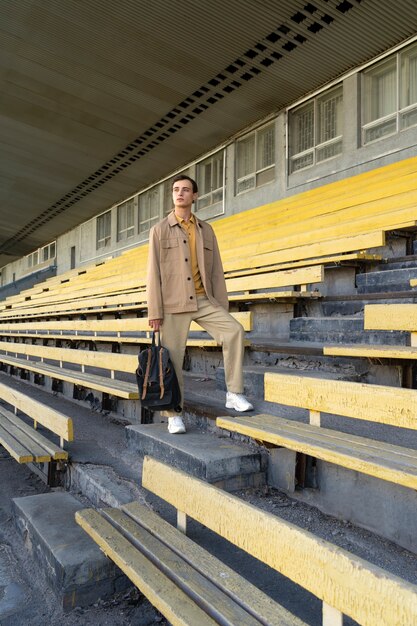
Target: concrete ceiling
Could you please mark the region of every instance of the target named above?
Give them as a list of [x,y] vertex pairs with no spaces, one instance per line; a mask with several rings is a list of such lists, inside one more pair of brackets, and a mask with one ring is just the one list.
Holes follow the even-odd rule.
[[283,0],[82,0],[0,0],[0,267],[48,242],[130,194],[172,172],[222,142],[252,122],[282,108],[321,85],[415,34],[417,21],[416,0]]

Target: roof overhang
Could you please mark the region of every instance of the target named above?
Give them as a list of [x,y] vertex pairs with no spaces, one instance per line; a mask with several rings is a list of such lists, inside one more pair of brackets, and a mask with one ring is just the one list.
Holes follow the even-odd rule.
[[0,5],[0,266],[39,247],[110,206],[195,159],[250,124],[282,108],[415,34],[417,4],[408,0],[313,0],[262,1],[246,0],[210,0],[206,2],[177,0],[82,0],[3,0]]

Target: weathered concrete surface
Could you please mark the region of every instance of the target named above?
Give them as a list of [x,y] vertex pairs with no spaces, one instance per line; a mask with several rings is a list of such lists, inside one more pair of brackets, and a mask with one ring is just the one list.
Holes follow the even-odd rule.
[[13,574],[12,564],[13,556],[10,547],[4,544],[0,544],[0,624],[6,624],[6,620],[11,623],[16,619],[16,616],[22,609],[28,601],[29,595],[22,582],[17,579]]
[[141,456],[147,454],[181,469],[195,476],[216,484],[222,483],[227,488],[227,480],[232,479],[228,489],[240,489],[244,486],[253,486],[253,475],[257,481],[262,480],[263,469],[261,456],[247,447],[233,442],[226,438],[218,438],[191,427],[185,435],[170,435],[167,431],[166,424],[152,424],[148,425],[136,425],[126,427],[127,444],[130,450],[136,450]]
[[27,547],[45,573],[50,585],[61,600],[64,610],[70,610],[77,606],[84,606],[95,603],[99,598],[108,597],[130,584],[120,571],[101,551],[88,535],[75,522],[75,512],[84,507],[73,496],[65,492],[53,492],[13,499],[16,524],[23,536]]

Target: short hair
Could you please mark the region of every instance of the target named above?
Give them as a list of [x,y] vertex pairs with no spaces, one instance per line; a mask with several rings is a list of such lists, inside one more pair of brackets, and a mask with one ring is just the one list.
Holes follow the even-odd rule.
[[173,187],[175,183],[184,180],[188,180],[192,185],[193,193],[198,193],[198,187],[196,181],[187,175],[185,174],[177,174],[172,181],[172,187]]

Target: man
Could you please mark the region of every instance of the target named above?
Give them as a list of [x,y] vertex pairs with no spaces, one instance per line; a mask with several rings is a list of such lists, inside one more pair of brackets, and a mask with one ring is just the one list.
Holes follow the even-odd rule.
[[[242,326],[228,312],[228,300],[222,264],[216,238],[212,227],[192,214],[192,204],[197,200],[198,190],[196,182],[186,175],[177,175],[173,181],[172,191],[174,207],[173,211],[150,230],[147,288],[147,297],[149,325],[155,331],[161,331],[161,342],[169,351],[180,384],[182,403],[184,398],[184,388],[182,368],[186,343],[191,322],[195,321],[222,345],[227,389],[226,407],[241,411],[254,410],[243,394],[243,379],[244,333]],[[181,416],[172,411],[167,411],[160,414],[168,418],[168,431],[172,434],[185,433],[185,427]]]

